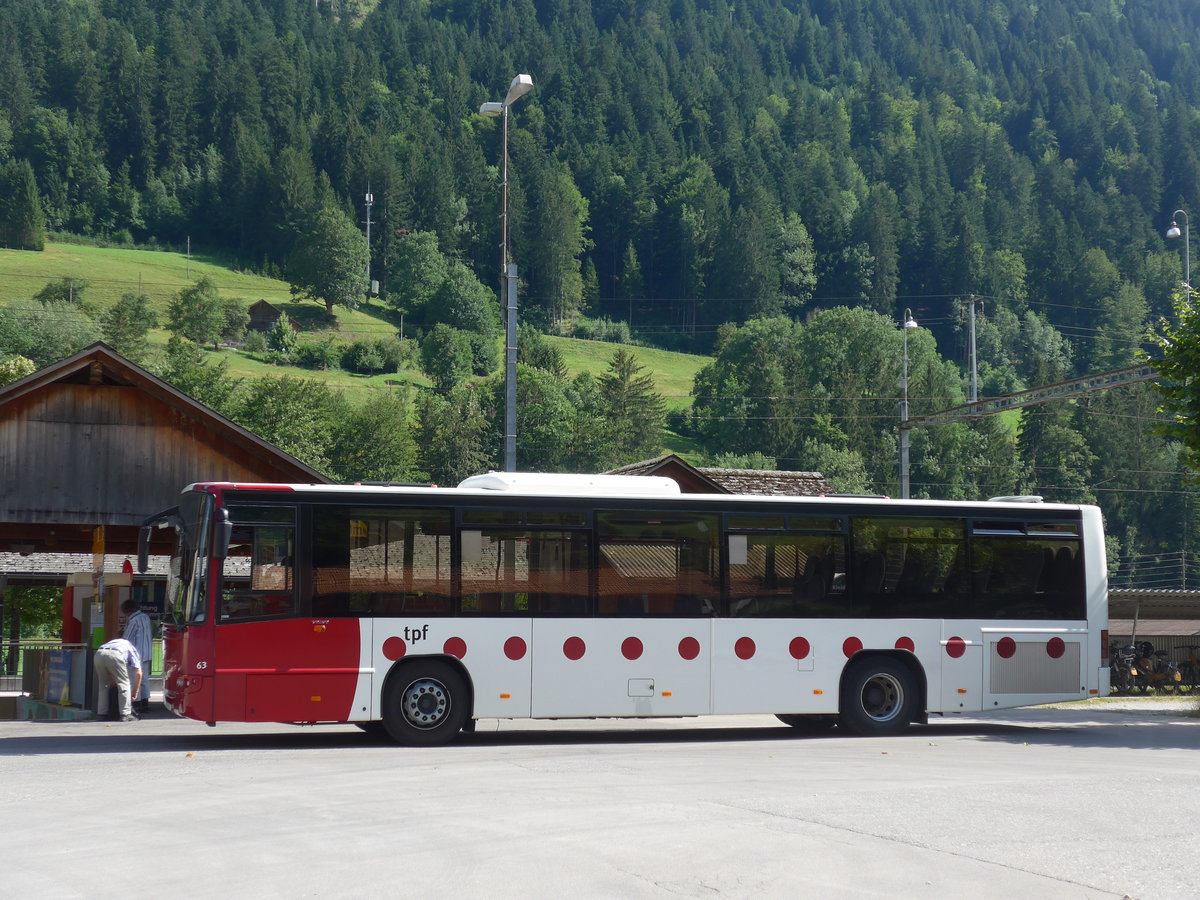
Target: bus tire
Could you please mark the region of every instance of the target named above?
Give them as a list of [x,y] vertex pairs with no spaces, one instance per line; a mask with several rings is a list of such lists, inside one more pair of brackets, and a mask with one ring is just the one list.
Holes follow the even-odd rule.
[[384,739],[390,737],[383,722],[379,721],[371,721],[369,722],[357,722],[353,724],[367,735],[374,739]]
[[777,714],[776,718],[783,723],[802,733],[814,733],[828,730],[837,724],[837,716],[827,715],[781,714]]
[[391,738],[400,744],[426,746],[447,743],[456,737],[469,717],[469,691],[465,679],[453,666],[436,660],[408,662],[391,673],[383,699],[383,722]]
[[907,665],[892,657],[881,655],[872,655],[855,660],[847,667],[842,684],[839,712],[839,726],[859,736],[886,736],[898,734],[904,731],[916,715],[919,696],[917,680]]

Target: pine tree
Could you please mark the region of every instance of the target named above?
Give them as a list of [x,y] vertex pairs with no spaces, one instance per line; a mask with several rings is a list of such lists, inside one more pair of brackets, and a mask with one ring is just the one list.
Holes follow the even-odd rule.
[[139,363],[146,358],[149,350],[148,332],[158,324],[157,316],[150,306],[150,298],[144,294],[127,293],[123,294],[120,300],[100,317],[105,341],[124,357]]
[[33,169],[28,159],[10,160],[0,171],[0,243],[5,247],[22,250],[43,251],[45,243],[45,219]]
[[613,354],[606,371],[596,378],[610,426],[619,437],[614,442],[622,454],[634,459],[655,455],[660,451],[664,424],[664,399],[657,391],[652,375],[638,363],[635,356],[622,347]]

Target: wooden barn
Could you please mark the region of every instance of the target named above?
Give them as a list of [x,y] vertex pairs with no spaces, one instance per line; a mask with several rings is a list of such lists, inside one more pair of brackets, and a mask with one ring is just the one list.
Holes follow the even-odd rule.
[[140,524],[147,516],[174,505],[181,489],[191,482],[210,480],[254,482],[269,481],[328,483],[328,478],[124,358],[103,343],[96,343],[75,355],[0,388],[0,576],[12,573],[11,554],[92,553],[102,549],[110,554],[134,554]]
[[264,333],[271,331],[275,323],[282,315],[282,311],[267,301],[260,299],[254,303],[248,308],[249,320],[247,327],[249,331],[256,331]]

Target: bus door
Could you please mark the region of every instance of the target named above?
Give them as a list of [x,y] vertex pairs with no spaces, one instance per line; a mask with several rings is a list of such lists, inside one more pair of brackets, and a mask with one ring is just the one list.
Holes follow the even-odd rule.
[[624,717],[701,715],[710,712],[711,618],[669,619],[620,619],[546,619],[533,621],[533,717],[607,716]]
[[214,722],[215,670],[215,648],[210,603],[210,587],[214,575],[219,577],[220,563],[212,560],[210,555],[213,503],[211,494],[192,492],[185,495],[178,506],[154,515],[144,521],[139,537],[138,571],[147,572],[153,529],[174,527],[176,539],[169,561],[164,602],[164,659],[163,684],[164,704],[176,714],[207,722]]
[[533,716],[607,715],[618,716],[673,716],[711,712],[712,623],[721,603],[717,516],[700,513],[631,510],[595,512],[596,556],[596,608],[591,619],[539,619],[534,621]]
[[224,567],[216,620],[217,720],[234,721],[311,722],[350,721],[360,678],[360,625],[356,619],[298,616],[295,561],[295,509],[289,506],[229,506],[233,529]]
[[841,664],[841,637],[831,641],[829,635],[840,635],[845,630],[830,627],[851,614],[847,593],[845,520],[841,517],[747,512],[727,516],[728,616],[716,621],[714,676],[714,712],[795,713],[837,711],[836,674]]
[[1030,521],[1014,523],[975,522],[973,541],[973,577],[977,613],[991,619],[981,630],[983,677],[983,708],[1004,708],[1086,696],[1089,680],[1085,665],[1088,638],[1082,545],[1078,521]]

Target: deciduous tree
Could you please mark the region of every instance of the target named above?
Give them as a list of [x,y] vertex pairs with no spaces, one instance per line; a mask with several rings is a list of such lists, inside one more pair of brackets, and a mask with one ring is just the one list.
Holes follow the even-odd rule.
[[199,345],[210,344],[217,348],[225,322],[224,306],[216,282],[204,275],[194,284],[181,290],[170,302],[168,308],[168,329],[174,333],[190,340]]
[[325,303],[327,314],[332,316],[334,307],[340,305],[355,309],[365,296],[369,287],[367,275],[368,253],[363,234],[349,217],[336,207],[325,206],[309,219],[304,230],[298,237],[288,260],[287,273],[295,293]]

